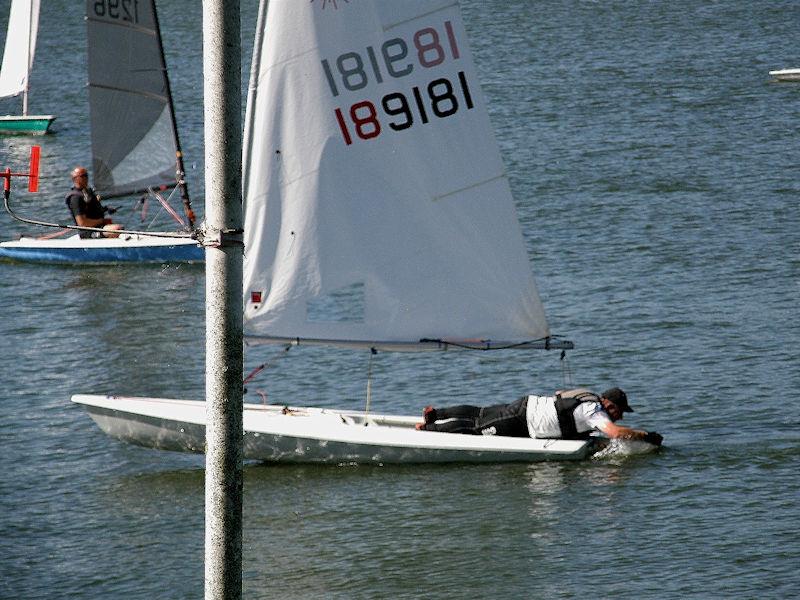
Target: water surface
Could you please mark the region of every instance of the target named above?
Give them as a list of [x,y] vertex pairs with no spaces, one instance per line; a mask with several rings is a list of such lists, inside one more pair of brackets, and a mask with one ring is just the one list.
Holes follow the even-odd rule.
[[[783,1],[710,3],[462,1],[465,21],[513,189],[528,249],[553,331],[577,342],[569,360],[574,382],[598,388],[623,386],[636,410],[625,422],[664,433],[662,453],[573,464],[330,468],[248,465],[245,472],[244,591],[247,598],[655,598],[785,598],[797,596],[799,420],[791,402],[800,385],[797,306],[800,270],[796,124],[800,113],[800,85],[770,83],[768,70],[798,66],[800,4]],[[203,458],[130,447],[106,437],[69,398],[74,393],[111,393],[200,398],[204,387],[204,274],[201,266],[81,268],[0,264],[0,399],[0,598],[199,598],[203,592]],[[82,4],[55,0],[43,4],[31,109],[57,114],[56,133],[42,140],[43,194],[20,197],[21,209],[43,217],[64,218],[63,197],[72,165],[90,162]],[[560,387],[563,370],[555,352],[430,356],[378,354],[373,365],[375,410],[415,413],[428,403],[464,401],[485,404]],[[273,402],[363,407],[369,356],[354,352],[265,350],[247,354],[246,371],[267,360],[273,364],[250,387],[250,402],[263,390]],[[197,2],[161,2],[161,15],[191,189],[200,214],[203,196],[201,9]],[[0,166],[25,164],[30,138],[2,138]],[[243,2],[243,40],[247,59],[255,22],[255,6]],[[7,239],[26,228],[0,217],[0,238]],[[8,0],[0,2],[0,30],[4,31]],[[0,114],[17,109],[13,101],[2,100]]]

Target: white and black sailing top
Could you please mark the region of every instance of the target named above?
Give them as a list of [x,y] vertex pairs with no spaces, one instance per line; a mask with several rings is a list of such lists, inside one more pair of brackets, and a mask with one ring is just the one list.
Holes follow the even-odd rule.
[[[526,415],[529,434],[533,438],[561,438],[568,439],[573,436],[565,435],[562,431],[556,406],[557,397],[529,395],[527,404]],[[601,430],[612,421],[598,400],[577,401],[572,413],[577,437],[585,437],[594,430]]]

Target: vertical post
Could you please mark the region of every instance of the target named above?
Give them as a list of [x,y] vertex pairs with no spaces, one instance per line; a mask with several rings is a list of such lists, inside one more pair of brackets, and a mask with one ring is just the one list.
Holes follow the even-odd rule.
[[241,125],[241,75],[240,0],[203,0],[203,13],[206,234],[206,253],[206,400],[207,404],[205,508],[206,524],[205,547],[205,600],[240,599],[242,594],[242,490],[243,485],[242,442],[243,347],[242,342],[242,284]]

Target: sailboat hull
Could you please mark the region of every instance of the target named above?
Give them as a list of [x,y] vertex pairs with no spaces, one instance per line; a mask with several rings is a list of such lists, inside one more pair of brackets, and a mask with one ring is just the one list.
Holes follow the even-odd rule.
[[159,238],[142,236],[124,235],[117,238],[85,239],[75,235],[64,239],[47,239],[25,238],[0,243],[0,258],[14,261],[57,264],[99,264],[134,263],[204,262],[204,251],[195,240],[184,238]]
[[774,78],[778,81],[783,81],[800,82],[800,69],[792,68],[794,69],[786,69],[769,71],[769,75]]
[[49,128],[56,117],[51,115],[37,115],[19,116],[8,115],[4,116],[0,116],[0,135],[43,135],[49,132]]
[[[267,462],[340,464],[345,463],[379,464],[532,462],[548,460],[579,460],[587,458],[602,447],[602,441],[545,440],[494,436],[479,436],[421,431],[414,428],[420,417],[370,414],[364,412],[314,408],[294,408],[272,405],[244,404],[244,458]],[[114,396],[74,395],[72,401],[84,406],[98,426],[109,436],[144,447],[184,452],[203,453],[205,448],[206,406],[204,402],[155,398],[138,398]]]

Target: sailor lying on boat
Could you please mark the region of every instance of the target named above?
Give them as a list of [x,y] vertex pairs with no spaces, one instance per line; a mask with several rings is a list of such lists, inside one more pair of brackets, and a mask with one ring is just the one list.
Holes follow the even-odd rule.
[[423,411],[424,422],[415,426],[421,430],[482,435],[494,435],[522,437],[570,439],[586,439],[596,430],[611,438],[638,440],[661,446],[662,437],[659,433],[635,429],[616,424],[623,417],[623,412],[633,412],[624,391],[615,387],[597,395],[584,388],[557,392],[555,396],[525,396],[512,403],[481,407],[466,405],[439,408],[427,407]]
[[117,210],[103,206],[92,188],[88,186],[88,172],[83,166],[76,166],[71,173],[73,186],[65,199],[66,204],[77,226],[103,228],[103,232],[80,231],[80,238],[118,237],[116,230],[122,229],[121,225],[112,223],[111,219],[104,216],[106,212],[110,214]]

